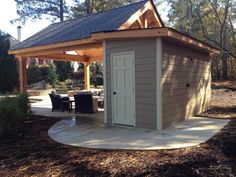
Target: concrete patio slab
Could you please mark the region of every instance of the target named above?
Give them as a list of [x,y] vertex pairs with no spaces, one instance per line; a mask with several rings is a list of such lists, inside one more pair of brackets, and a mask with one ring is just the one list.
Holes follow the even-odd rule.
[[223,127],[230,121],[228,120],[211,119],[200,117],[194,117],[190,119],[175,125],[162,131],[152,131],[140,129],[125,128],[117,127],[105,127],[101,124],[93,124],[89,118],[77,117],[69,119],[65,119],[59,122],[54,125],[49,129],[48,133],[51,138],[57,142],[65,144],[70,145],[81,147],[91,148],[106,149],[118,149],[141,150],[147,150],[168,149],[188,147],[197,145],[206,141],[214,135]]
[[200,117],[194,117],[183,122],[179,123],[174,126],[161,131],[152,131],[148,130],[123,127],[104,127],[103,122],[103,110],[99,110],[99,112],[94,114],[77,114],[65,112],[51,112],[51,102],[49,96],[37,96],[30,98],[37,99],[41,99],[42,101],[32,104],[32,109],[34,114],[43,116],[56,117],[62,118],[62,120],[51,127],[48,131],[49,136],[54,140],[60,143],[81,147],[91,148],[112,149],[148,150],[168,149],[188,147],[197,145],[206,141],[216,134],[219,130],[227,124],[230,120],[211,119]]

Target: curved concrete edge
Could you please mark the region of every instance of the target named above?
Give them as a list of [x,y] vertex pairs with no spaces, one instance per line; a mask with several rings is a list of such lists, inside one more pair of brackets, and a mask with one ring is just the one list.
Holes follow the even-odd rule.
[[231,120],[224,120],[214,119],[199,117],[193,117],[193,118],[177,124],[174,126],[161,131],[154,131],[139,129],[131,129],[116,127],[105,127],[102,125],[95,125],[84,123],[80,123],[80,118],[75,118],[63,120],[53,125],[48,131],[48,135],[55,141],[63,144],[86,148],[100,149],[121,150],[148,150],[171,149],[182,148],[186,147],[195,146],[208,140],[213,136]]

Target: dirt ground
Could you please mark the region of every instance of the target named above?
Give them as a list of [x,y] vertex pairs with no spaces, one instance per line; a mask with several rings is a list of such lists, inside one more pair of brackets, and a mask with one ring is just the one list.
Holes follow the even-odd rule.
[[226,81],[224,82],[218,82],[212,83],[212,94],[211,105],[211,109],[204,113],[203,113],[199,115],[215,118],[227,118],[236,119],[236,82]]
[[145,151],[117,151],[85,149],[60,144],[55,142],[48,137],[47,132],[48,128],[59,119],[39,117],[33,117],[26,122],[25,132],[16,137],[0,139],[0,176],[5,177],[38,176],[42,177],[55,176],[69,177],[78,176],[144,176],[177,177],[236,177],[236,127],[235,110],[232,105],[235,103],[236,92],[226,91],[224,87],[219,89],[214,89],[212,100],[213,109],[204,114],[212,117],[221,118],[231,117],[232,121],[207,142],[195,147],[186,148],[171,150]]

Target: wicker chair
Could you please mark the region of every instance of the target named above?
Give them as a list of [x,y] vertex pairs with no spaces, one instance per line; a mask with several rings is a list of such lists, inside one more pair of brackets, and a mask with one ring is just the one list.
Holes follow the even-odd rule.
[[52,112],[56,110],[60,110],[64,112],[65,110],[69,110],[70,106],[69,108],[69,102],[63,102],[65,101],[69,101],[69,97],[62,97],[59,95],[53,94],[49,94],[51,100],[52,106]]
[[98,104],[97,99],[95,99],[93,98],[91,93],[81,93],[74,95],[75,105],[75,113],[79,112],[82,113],[92,113],[97,112],[98,108]]

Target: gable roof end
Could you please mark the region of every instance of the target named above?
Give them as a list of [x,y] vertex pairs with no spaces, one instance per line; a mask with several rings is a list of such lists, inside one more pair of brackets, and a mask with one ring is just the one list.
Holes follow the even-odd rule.
[[148,19],[146,12],[147,13],[151,11],[153,17],[154,15],[154,20],[156,24],[155,26],[151,26],[141,27],[142,28],[146,28],[161,27],[165,27],[165,26],[159,14],[153,1],[154,0],[147,0],[143,7],[141,8],[136,12],[121,26],[120,26],[119,30],[122,30],[129,29],[137,20],[140,24],[141,18],[142,16],[146,16],[144,17],[147,21]]

